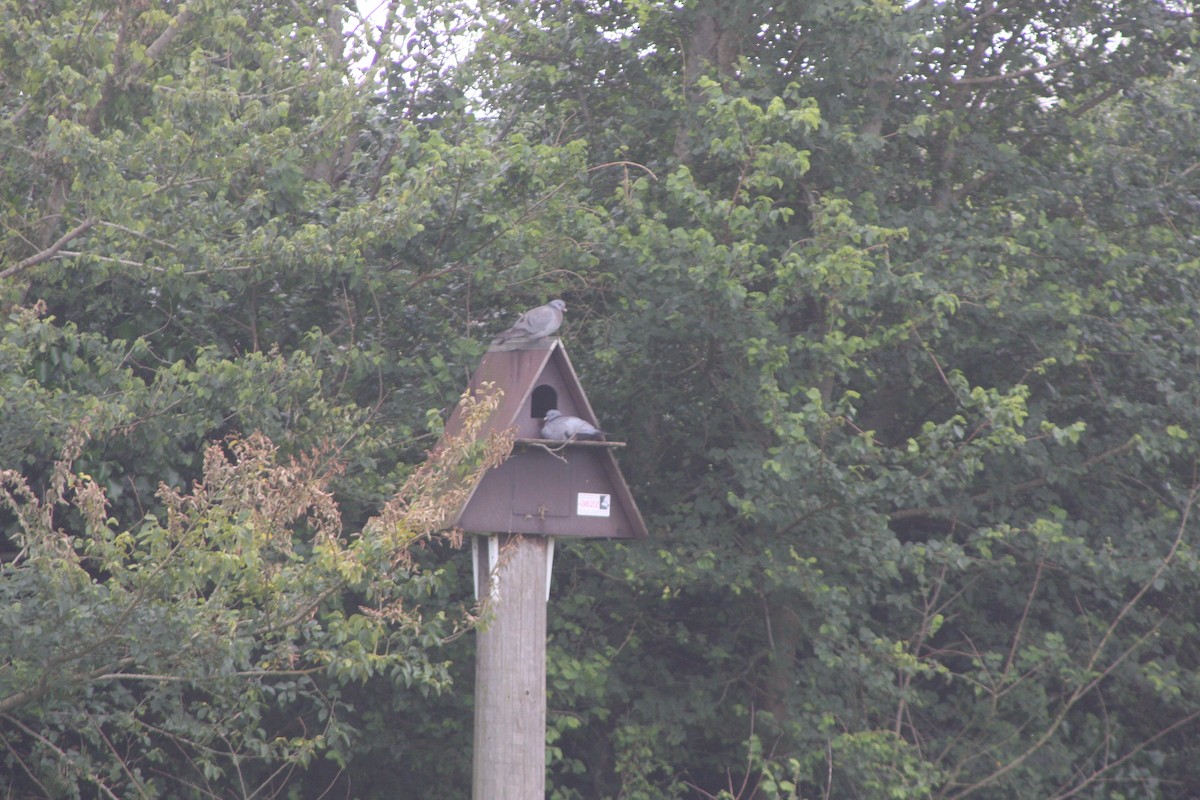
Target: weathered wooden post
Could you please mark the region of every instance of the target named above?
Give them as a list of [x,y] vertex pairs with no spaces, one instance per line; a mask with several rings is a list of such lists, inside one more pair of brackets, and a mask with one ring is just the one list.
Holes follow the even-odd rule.
[[[516,428],[514,451],[503,464],[481,476],[452,524],[473,535],[476,597],[486,599],[488,622],[478,634],[476,666],[473,784],[473,800],[540,800],[545,794],[546,683],[545,678],[546,613],[555,537],[643,538],[647,531],[613,455],[620,442],[552,442],[539,439],[543,416],[551,409],[597,422],[560,340],[548,339],[490,349],[472,378],[471,391],[489,382],[503,391],[500,403],[479,434]],[[461,426],[457,410],[447,424],[447,433],[455,433]]]
[[547,577],[549,537],[486,537],[492,540],[509,539],[498,547],[504,555],[491,573],[482,575],[485,584],[495,584],[489,605],[492,617],[487,627],[477,633],[473,767],[473,798],[543,798],[545,794],[545,741],[546,719],[545,667],[546,607],[545,585]]

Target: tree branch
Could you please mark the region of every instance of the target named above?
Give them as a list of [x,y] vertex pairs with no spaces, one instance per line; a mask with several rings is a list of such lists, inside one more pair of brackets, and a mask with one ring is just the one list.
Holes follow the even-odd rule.
[[954,86],[965,86],[995,84],[1009,81],[1053,70],[1077,60],[1073,57],[1067,57],[1039,66],[1029,67],[1008,73],[970,77],[941,77],[929,78],[917,76],[913,82],[926,83],[933,83]]
[[[1121,653],[1092,679],[1075,690],[1066,699],[1045,730],[1021,753],[989,774],[950,796],[951,800],[959,800],[993,784],[1005,775],[1017,768],[1045,746],[1066,720],[1068,713],[1106,677],[1149,638],[1149,633]],[[1200,493],[1200,486],[1193,486],[1185,504],[1175,538],[1168,552],[1152,575],[1144,581],[1135,594],[1120,610],[1108,626],[1100,641],[1090,655],[1085,668],[1088,673],[1093,672],[1110,639],[1126,617],[1150,590],[1172,562],[1184,538],[1191,512]],[[1181,724],[1190,718],[1186,717],[1175,725]]]
[[1157,740],[1196,720],[1200,715],[1200,711],[1195,711],[1183,717],[1140,742],[1123,755],[1089,775],[1077,785],[1065,788],[1048,800],[1065,800],[1072,797],[1078,797],[1081,790],[1098,781],[1102,776],[1128,761]]
[[113,56],[113,63],[117,70],[109,74],[103,86],[99,100],[88,110],[84,122],[89,129],[95,131],[104,110],[112,100],[120,82],[127,84],[142,76],[151,65],[158,60],[179,34],[183,27],[191,18],[194,12],[189,4],[183,4],[165,28],[145,50],[141,59],[132,60],[127,69],[122,73],[119,68],[125,63],[128,44],[125,40],[125,22],[121,22],[116,51]]
[[[926,517],[954,517],[955,510],[948,506],[900,509],[888,514],[889,521]],[[1080,465],[1081,469],[1086,470],[1099,463],[1121,454],[1133,448],[1138,442],[1137,437],[1132,437],[1124,443],[1087,459]],[[1043,476],[1012,485],[1008,490],[1012,493],[1022,493],[1041,487],[1050,481],[1050,477]],[[969,497],[971,502],[976,504],[985,502],[995,496],[996,492],[988,490]]]
[[70,242],[88,231],[98,223],[97,218],[89,217],[43,250],[7,268],[0,272],[0,279],[5,279],[53,258]]
[[[7,714],[0,714],[3,719],[20,730],[25,734],[55,752],[59,757],[59,763],[66,765],[74,764],[75,760],[61,748],[52,741],[23,723],[19,719]],[[80,776],[85,778],[112,800],[120,800],[108,787],[101,777],[80,767],[76,767]]]

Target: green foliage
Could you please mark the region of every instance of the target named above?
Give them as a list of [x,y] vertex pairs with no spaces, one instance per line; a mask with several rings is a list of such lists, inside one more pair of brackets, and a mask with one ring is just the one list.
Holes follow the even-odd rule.
[[[277,449],[260,433],[207,448],[202,478],[185,494],[162,483],[157,493],[166,511],[129,526],[110,516],[104,490],[70,462],[82,446],[82,433],[72,433],[67,456],[55,466],[47,495],[38,497],[14,469],[1,472],[4,505],[18,520],[17,555],[3,567],[1,633],[7,644],[0,674],[0,727],[10,773],[50,796],[80,796],[86,786],[107,795],[198,796],[221,791],[235,776],[244,794],[279,790],[279,763],[306,767],[318,756],[343,766],[352,758],[354,729],[342,688],[380,676],[403,690],[440,691],[448,685],[447,664],[432,657],[441,642],[469,620],[421,612],[418,603],[441,591],[442,573],[418,567],[410,552],[440,528],[449,509],[463,500],[462,476],[497,465],[512,443],[492,440],[481,454],[475,442],[479,422],[493,409],[496,396],[480,402],[460,440],[448,440],[438,456],[426,463],[360,535],[344,540],[341,515],[328,486],[340,465],[329,453],[315,452],[279,464]],[[71,534],[59,525],[60,513],[69,509],[82,520]]]
[[[594,553],[597,573],[583,587],[603,602],[592,651],[627,640],[609,671],[606,717],[587,726],[625,751],[591,762],[610,771],[603,797],[630,792],[714,796],[1053,796],[1118,791],[1153,797],[1164,779],[1195,783],[1182,733],[1197,719],[1194,686],[1148,712],[1138,663],[1168,670],[1170,646],[1187,640],[1194,569],[1186,542],[1197,451],[1190,445],[1195,385],[1193,145],[1176,125],[1191,117],[1191,19],[1160,3],[1006,3],[994,16],[966,3],[738,3],[572,8],[505,17],[503,38],[482,40],[479,56],[511,117],[585,137],[594,163],[630,158],[649,168],[616,185],[595,185],[593,307],[602,318],[582,332],[583,369],[603,370],[592,401],[633,446],[623,460],[656,537],[647,547]],[[611,25],[583,51],[603,76],[583,86],[554,42],[603,18]],[[1138,133],[1161,116],[1152,147]],[[742,740],[762,742],[748,768]],[[587,753],[587,729],[571,733]]]
[[[0,345],[0,462],[11,498],[0,545],[22,595],[5,608],[29,664],[128,611],[145,630],[143,672],[181,670],[208,694],[154,700],[180,716],[175,740],[230,728],[240,702],[264,732],[220,747],[307,762],[306,778],[386,797],[395,780],[466,796],[470,637],[430,655],[467,604],[456,553],[423,550],[402,571],[411,616],[380,621],[356,608],[390,608],[363,531],[420,463],[490,333],[534,301],[567,297],[566,342],[603,425],[631,445],[619,456],[653,534],[649,543],[562,545],[551,610],[549,772],[553,797],[1172,797],[1200,783],[1193,734],[1200,707],[1194,632],[1198,337],[1195,24],[1189,12],[1160,0],[937,2],[704,0],[688,3],[389,4],[368,24],[345,4],[211,2],[0,3],[0,142],[13,157],[0,166],[0,278],[8,319]],[[58,779],[161,790],[166,751],[127,705],[87,706],[78,680],[118,672],[107,643],[77,666],[59,665],[69,698],[2,730],[44,762],[79,766]],[[304,484],[337,501],[343,534],[322,539],[307,512],[261,524],[247,496],[203,504],[197,495],[250,442],[260,442],[261,479],[311,467]],[[310,622],[222,651],[265,620],[295,618],[300,597],[323,596]],[[308,680],[239,682],[230,675],[279,667],[298,635]],[[219,794],[234,794],[235,771],[214,761],[202,779]],[[34,670],[9,655],[1,679],[28,687]],[[28,603],[52,585],[69,587],[59,608]],[[102,759],[115,730],[137,759]],[[22,550],[31,529],[47,532],[42,557]],[[98,680],[106,698],[151,688]],[[182,638],[198,621],[234,635]],[[185,518],[200,547],[175,551]],[[344,470],[316,469],[315,452]]]

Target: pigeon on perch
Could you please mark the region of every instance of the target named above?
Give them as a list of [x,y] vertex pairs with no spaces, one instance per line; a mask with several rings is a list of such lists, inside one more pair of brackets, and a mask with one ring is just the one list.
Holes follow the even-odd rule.
[[574,416],[564,415],[556,409],[551,409],[546,413],[541,431],[542,438],[562,441],[575,440],[603,440],[605,432],[582,419]]
[[502,343],[515,340],[535,340],[545,338],[558,330],[562,323],[566,304],[562,299],[555,299],[545,304],[532,309],[522,314],[514,325],[497,336],[493,343]]

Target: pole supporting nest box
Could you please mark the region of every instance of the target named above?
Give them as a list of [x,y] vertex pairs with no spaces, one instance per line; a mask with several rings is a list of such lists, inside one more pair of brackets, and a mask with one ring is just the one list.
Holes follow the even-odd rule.
[[[493,602],[498,599],[500,592],[498,568],[499,564],[500,535],[476,535],[471,537],[474,596],[476,601],[489,600]],[[549,601],[555,542],[554,537],[547,537],[547,552],[545,578],[545,601]]]
[[[499,403],[479,432],[480,438],[516,428],[514,450],[502,464],[478,477],[462,507],[451,517],[450,525],[472,535],[473,573],[476,596],[484,609],[484,625],[478,632],[476,671],[472,800],[528,800],[545,797],[546,663],[546,617],[555,537],[636,539],[647,536],[645,524],[615,461],[614,450],[625,445],[619,442],[552,441],[539,438],[544,415],[552,409],[599,424],[560,340],[555,338],[489,349],[470,382],[472,393],[487,382],[503,391]],[[446,425],[447,436],[462,430],[462,410],[457,408]]]

